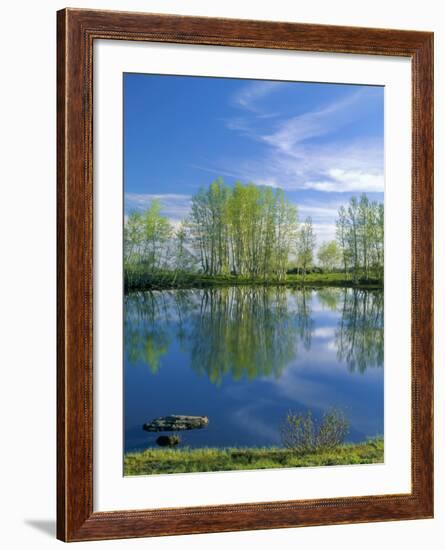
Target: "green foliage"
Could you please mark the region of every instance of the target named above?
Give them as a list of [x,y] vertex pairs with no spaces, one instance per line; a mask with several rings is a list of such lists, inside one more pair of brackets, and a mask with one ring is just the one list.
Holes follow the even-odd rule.
[[219,275],[213,276],[196,273],[180,271],[166,271],[148,272],[144,270],[143,266],[133,266],[126,269],[124,273],[125,291],[200,288],[207,288],[231,286],[282,286],[304,288],[337,287],[351,287],[367,289],[382,289],[383,280],[375,278],[355,282],[342,272],[326,273],[310,272],[305,275],[299,274],[287,274],[285,279],[269,278],[265,279],[246,277],[241,277],[234,275]]
[[201,189],[192,199],[192,206],[188,224],[192,246],[199,258],[202,273],[213,276],[233,273],[241,277],[245,276],[264,278],[273,276],[279,279],[285,277],[288,263],[288,257],[292,251],[297,230],[297,209],[285,199],[283,191],[249,184],[236,183],[233,188],[227,187],[221,178],[217,178],[207,190]]
[[360,198],[352,197],[347,207],[342,206],[339,210],[338,217],[336,224],[337,230],[337,241],[340,248],[344,273],[351,273],[354,282],[356,283],[362,278],[366,280],[373,278],[382,279],[384,267],[384,209],[383,204],[369,201],[365,193]]
[[[171,327],[175,330],[180,347],[190,354],[191,367],[198,375],[207,377],[213,384],[220,384],[226,375],[237,381],[243,378],[254,379],[260,376],[274,376],[278,378],[286,365],[297,355],[300,341],[306,347],[310,346],[312,325],[309,293],[299,290],[289,292],[283,285],[274,287],[259,285],[251,287],[236,286],[183,291],[131,293],[125,297],[125,315],[124,319],[126,350],[129,363],[134,364],[141,362],[147,364],[153,373],[157,372],[170,343]],[[172,323],[171,313],[178,314]]]
[[290,203],[282,190],[237,182],[233,187],[228,187],[220,177],[206,189],[202,188],[192,197],[190,214],[175,231],[166,217],[161,214],[162,207],[159,201],[153,200],[146,211],[130,213],[124,225],[124,272],[126,289],[170,288],[193,284],[193,278],[203,286],[209,284],[207,278],[218,279],[283,283],[291,279],[289,272],[291,263],[304,282],[315,271],[324,270],[330,274],[341,266],[343,272],[342,279],[356,285],[383,281],[383,231],[384,215],[383,204],[371,202],[364,193],[360,198],[352,197],[348,205],[339,209],[337,223],[337,240],[321,244],[317,256],[320,267],[314,265],[316,237],[310,216],[299,226],[296,206]]
[[169,246],[173,231],[172,227],[168,220],[160,214],[161,206],[159,201],[153,200],[149,208],[144,213],[136,212],[131,212],[124,227],[124,269],[130,273],[134,267],[139,267],[146,271],[154,271],[166,266],[170,253]]
[[141,362],[148,366],[153,375],[157,373],[161,365],[162,358],[168,351],[171,342],[171,338],[159,325],[156,321],[159,314],[160,304],[155,303],[150,295],[140,294],[136,298],[126,295],[124,299],[124,327],[126,347],[129,362],[133,364]]
[[337,356],[340,361],[345,361],[351,372],[357,371],[361,373],[365,372],[369,365],[382,365],[384,357],[384,321],[383,292],[367,291],[360,289],[353,289],[348,292],[344,292],[342,314],[336,333]]
[[336,241],[323,242],[320,246],[317,255],[318,260],[322,268],[327,271],[332,271],[339,266],[341,259],[341,253]]
[[197,449],[183,448],[148,449],[144,451],[128,453],[124,456],[124,476],[177,473],[247,470],[276,468],[305,467],[359,464],[382,463],[384,459],[384,441],[379,438],[358,444],[342,445],[330,450],[323,450],[313,453],[297,454],[291,450],[280,448],[201,448]]
[[332,409],[324,413],[321,420],[317,422],[313,417],[311,411],[297,414],[289,412],[282,427],[281,435],[283,446],[297,453],[313,453],[322,450],[329,450],[334,448],[343,443],[349,429],[349,422],[342,412],[336,409]]
[[[162,367],[163,359],[173,342],[173,333],[182,348],[190,357],[192,370],[218,385],[225,377],[254,379],[260,376],[280,376],[286,364],[298,357],[301,347],[309,351],[312,341],[313,321],[311,308],[314,294],[308,286],[291,288],[287,285],[227,285],[215,286],[213,281],[210,288],[164,291],[134,292],[125,295],[124,324],[127,359],[130,364],[145,364],[154,374]],[[370,368],[383,366],[383,294],[381,290],[335,288],[318,285],[316,296],[323,307],[341,311],[335,332],[335,343],[339,361],[344,362],[351,371],[363,372]]]
[[317,290],[317,296],[319,301],[323,306],[332,311],[337,311],[339,304],[340,300],[343,296],[342,289],[335,287],[323,287]]
[[302,271],[304,277],[308,270],[313,266],[314,258],[314,251],[316,243],[316,239],[313,230],[312,220],[311,217],[307,217],[305,221],[302,225],[299,232],[299,236],[297,244],[297,263]]
[[194,270],[196,263],[195,257],[193,255],[187,247],[187,241],[188,237],[187,232],[187,228],[185,224],[181,223],[175,234],[174,259],[175,273],[186,273]]

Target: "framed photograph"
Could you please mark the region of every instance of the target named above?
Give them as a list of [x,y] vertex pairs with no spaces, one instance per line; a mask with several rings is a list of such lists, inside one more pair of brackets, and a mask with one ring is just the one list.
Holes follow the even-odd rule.
[[58,539],[74,541],[425,518],[433,517],[433,33],[424,32],[70,9],[58,11]]

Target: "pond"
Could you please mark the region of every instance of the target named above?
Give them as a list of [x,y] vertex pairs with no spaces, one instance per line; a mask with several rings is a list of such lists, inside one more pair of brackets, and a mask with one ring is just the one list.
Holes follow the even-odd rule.
[[384,396],[383,355],[383,291],[339,288],[298,289],[281,286],[237,286],[223,288],[171,290],[132,293],[125,296],[124,311],[124,402],[125,452],[155,447],[159,433],[144,432],[141,426],[157,417],[173,414],[207,416],[210,422],[206,428],[181,432],[181,446],[200,447],[257,447],[281,445],[280,429],[288,412],[311,412],[317,418],[331,408],[341,409],[351,423],[347,441],[358,442],[377,435],[383,436]]

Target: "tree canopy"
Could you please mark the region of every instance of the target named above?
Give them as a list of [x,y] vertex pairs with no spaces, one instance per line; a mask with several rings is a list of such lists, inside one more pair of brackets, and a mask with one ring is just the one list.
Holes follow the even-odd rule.
[[339,208],[336,224],[336,240],[320,243],[316,252],[317,241],[312,220],[309,216],[299,225],[297,206],[289,201],[281,189],[237,182],[231,187],[219,177],[206,188],[201,188],[192,198],[189,216],[176,226],[161,214],[162,204],[154,199],[146,210],[131,212],[126,219],[124,229],[124,267],[127,272],[136,267],[152,274],[159,271],[200,273],[210,277],[227,275],[259,279],[284,280],[289,270],[298,270],[304,275],[316,266],[326,272],[340,269],[356,283],[361,279],[383,278],[384,253],[384,204],[369,200],[366,194],[351,198],[349,203]]

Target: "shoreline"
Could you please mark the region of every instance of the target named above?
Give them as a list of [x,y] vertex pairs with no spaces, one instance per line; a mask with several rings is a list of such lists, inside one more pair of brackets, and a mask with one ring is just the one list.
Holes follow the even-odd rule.
[[359,443],[343,444],[333,449],[314,452],[300,453],[287,449],[278,447],[262,448],[214,448],[210,447],[200,448],[151,448],[144,451],[129,452],[124,455],[124,476],[149,475],[177,473],[206,472],[281,468],[363,464],[380,463],[384,461],[384,438],[375,438]]
[[349,288],[368,290],[378,290],[384,288],[383,281],[376,279],[360,280],[356,283],[349,279],[345,279],[343,273],[334,273],[324,274],[312,273],[305,276],[299,275],[288,275],[284,280],[267,280],[263,279],[231,276],[211,276],[182,273],[178,274],[166,273],[152,276],[144,275],[136,280],[131,280],[127,274],[124,275],[124,289],[126,293],[131,292],[156,290],[200,288],[214,288],[232,286],[286,286],[292,288],[313,288],[326,287]]

